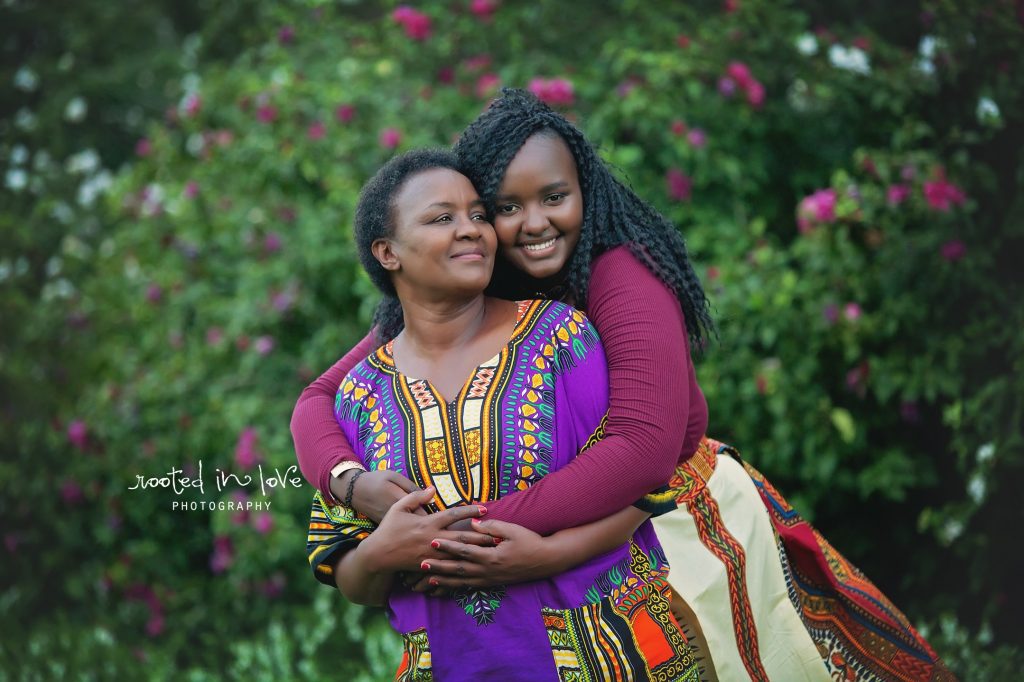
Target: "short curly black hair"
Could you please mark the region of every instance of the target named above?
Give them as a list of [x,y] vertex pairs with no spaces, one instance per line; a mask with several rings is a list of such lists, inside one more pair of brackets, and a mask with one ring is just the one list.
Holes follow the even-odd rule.
[[[692,346],[699,351],[714,328],[705,291],[690,262],[683,238],[671,222],[616,178],[583,133],[565,118],[525,90],[505,88],[502,95],[468,126],[455,145],[462,171],[474,184],[491,213],[495,210],[494,201],[509,164],[529,137],[537,133],[556,134],[566,143],[576,163],[583,198],[584,216],[579,242],[569,263],[563,284],[553,295],[572,301],[574,305],[585,308],[593,259],[613,247],[626,244],[635,256],[673,291],[680,302]],[[536,287],[531,288],[528,276],[498,259],[490,292],[505,297],[529,297]]]
[[376,240],[393,236],[395,227],[394,199],[407,181],[415,175],[432,169],[443,168],[462,173],[457,156],[450,150],[437,148],[414,149],[394,157],[378,170],[362,188],[356,208],[354,222],[354,235],[361,264],[375,286],[384,294],[384,298],[376,309],[374,322],[379,340],[384,341],[396,337],[404,325],[401,307],[390,275],[377,260],[372,251],[372,245]]

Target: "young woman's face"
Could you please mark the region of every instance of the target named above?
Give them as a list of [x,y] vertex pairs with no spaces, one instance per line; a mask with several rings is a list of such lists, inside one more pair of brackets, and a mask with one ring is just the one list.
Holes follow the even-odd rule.
[[393,202],[395,226],[392,238],[375,242],[375,253],[386,269],[390,270],[399,291],[415,292],[436,299],[455,293],[474,294],[482,292],[490,281],[493,269],[496,241],[494,229],[487,220],[483,203],[472,184],[464,175],[446,168],[435,168],[417,174],[408,179],[396,195]]
[[503,257],[514,266],[536,279],[546,279],[559,274],[569,260],[579,240],[583,219],[583,199],[574,158],[564,140],[556,134],[537,133],[529,137],[508,166],[495,200],[494,226]]

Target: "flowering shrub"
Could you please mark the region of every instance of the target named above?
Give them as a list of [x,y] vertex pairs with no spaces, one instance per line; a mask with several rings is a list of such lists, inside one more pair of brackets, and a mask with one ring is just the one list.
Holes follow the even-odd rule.
[[[0,211],[13,238],[0,247],[0,315],[19,322],[0,343],[14,458],[0,465],[12,485],[4,510],[4,640],[18,669],[39,670],[39,679],[77,670],[113,677],[167,677],[182,670],[195,679],[232,677],[382,679],[392,664],[396,644],[380,616],[348,605],[310,580],[301,551],[310,488],[295,486],[288,418],[298,392],[365,332],[376,298],[355,257],[350,230],[357,189],[389,155],[414,146],[448,144],[503,85],[527,87],[580,124],[619,172],[681,228],[701,269],[721,333],[697,364],[714,436],[734,443],[922,626],[965,679],[1003,679],[1021,666],[1019,560],[998,556],[1020,518],[1022,375],[1020,253],[1022,27],[1011,5],[933,2],[898,16],[863,14],[864,25],[849,25],[843,2],[823,13],[757,0],[703,6],[603,8],[552,2],[438,1],[374,7],[320,2],[215,4],[187,4],[202,21],[169,45],[135,44],[153,79],[125,84],[110,75],[111,102],[74,90],[82,80],[63,48],[10,74],[15,87],[2,116],[5,186]],[[79,31],[127,20],[106,5],[84,3],[83,15],[21,10],[24,26],[77,21]],[[170,473],[207,485],[172,490]],[[207,510],[173,510],[174,501],[213,503]],[[138,21],[168,22],[154,2]],[[86,40],[101,49],[110,30]],[[134,115],[115,105],[139,100]]]

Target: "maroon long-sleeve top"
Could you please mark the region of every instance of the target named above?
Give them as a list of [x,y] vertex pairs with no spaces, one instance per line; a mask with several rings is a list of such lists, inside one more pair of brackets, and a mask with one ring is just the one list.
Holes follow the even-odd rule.
[[[605,438],[567,466],[540,479],[533,487],[488,503],[488,518],[516,523],[543,535],[602,519],[622,509],[668,481],[677,463],[692,456],[707,426],[707,405],[697,382],[691,358],[683,313],[677,297],[625,247],[619,246],[596,258],[593,265],[586,313],[599,332],[607,355],[610,386],[610,404]],[[329,497],[331,470],[344,460],[359,461],[335,422],[333,411],[335,395],[344,376],[378,346],[370,334],[302,392],[292,416],[291,430],[300,466],[304,477]]]

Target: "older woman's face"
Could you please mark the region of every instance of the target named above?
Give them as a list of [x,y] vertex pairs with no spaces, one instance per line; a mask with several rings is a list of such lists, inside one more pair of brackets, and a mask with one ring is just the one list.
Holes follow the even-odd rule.
[[493,270],[496,241],[494,229],[487,219],[484,206],[471,182],[462,174],[446,168],[435,168],[414,175],[405,182],[393,201],[395,228],[393,236],[388,240],[396,268],[383,263],[391,271],[400,294],[405,290],[437,301],[455,294],[460,295],[481,293],[489,283]]
[[529,137],[508,166],[496,197],[494,225],[503,257],[517,268],[537,279],[549,278],[561,272],[570,258],[579,240],[583,219],[583,200],[575,160],[561,136],[540,133]]

